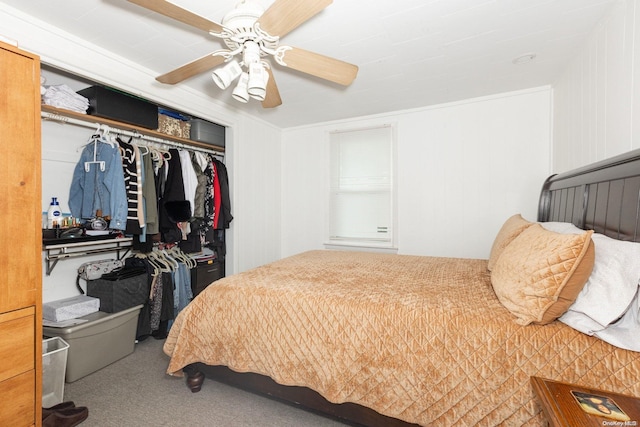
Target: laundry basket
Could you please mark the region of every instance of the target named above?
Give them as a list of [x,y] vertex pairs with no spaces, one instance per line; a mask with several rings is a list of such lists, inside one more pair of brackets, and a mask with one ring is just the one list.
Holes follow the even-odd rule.
[[42,365],[43,369],[42,378],[42,407],[48,408],[57,404],[63,402],[65,377],[68,350],[69,346],[61,337],[54,337],[52,338],[44,339],[42,343],[42,352],[43,356]]

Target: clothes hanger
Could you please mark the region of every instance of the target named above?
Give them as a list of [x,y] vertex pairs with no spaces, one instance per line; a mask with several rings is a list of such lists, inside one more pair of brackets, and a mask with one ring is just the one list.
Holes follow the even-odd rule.
[[109,144],[113,149],[115,146],[115,142],[113,142],[109,136],[111,130],[109,126],[107,125],[101,125],[100,128],[100,142],[103,142]]
[[171,255],[167,252],[167,249],[162,249],[160,252],[161,256],[171,264],[175,272],[180,266],[178,261]]
[[159,254],[159,251],[154,249],[153,251],[148,254],[148,257],[155,260],[161,267],[160,266],[160,271],[165,272],[172,272],[174,271],[173,267],[164,257]]
[[150,153],[150,151],[148,147],[146,145],[137,143],[138,148],[140,151],[141,155],[146,155]]
[[99,138],[100,130],[101,130],[101,126],[100,124],[96,124],[97,126],[96,131],[92,133],[87,142],[84,144],[78,147],[76,151],[78,152],[80,151],[89,145],[94,143],[94,139]]
[[186,265],[188,265],[188,263],[185,259],[182,252],[179,248],[178,246],[174,246],[168,249],[167,248],[167,253],[169,253],[173,258]]
[[148,263],[150,265],[153,267],[153,271],[152,276],[154,276],[158,275],[160,271],[160,267],[150,259],[146,256],[147,255],[142,253],[138,253],[133,256],[141,259],[145,259]]
[[[140,134],[136,131],[138,130],[134,131],[133,140],[129,140],[131,141],[129,142],[137,146],[140,151],[141,155],[145,155],[149,153],[150,151],[148,146],[143,141]],[[144,152],[141,150],[144,149]]]
[[93,148],[93,161],[85,161],[84,166],[85,172],[89,173],[91,164],[98,164],[101,172],[105,172],[106,166],[105,161],[97,161],[97,145],[101,138],[100,132],[102,128],[102,125],[100,125],[97,130],[90,138],[89,143],[93,143],[94,147]]
[[168,250],[172,255],[186,265],[189,269],[193,269],[197,266],[197,262],[191,257],[183,251],[177,246],[175,246]]

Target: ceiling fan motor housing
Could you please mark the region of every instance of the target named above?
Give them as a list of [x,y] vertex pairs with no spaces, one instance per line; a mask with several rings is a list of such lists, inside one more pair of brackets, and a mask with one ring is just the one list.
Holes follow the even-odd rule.
[[[264,9],[259,5],[254,2],[248,1],[242,1],[231,11],[225,15],[222,21],[222,25],[234,34],[230,37],[225,37],[223,40],[229,49],[233,51],[242,47],[248,41],[253,41],[261,46],[265,46],[264,33],[259,35],[254,27],[255,21],[264,13]],[[277,42],[267,41],[265,47],[273,49],[277,48]],[[266,52],[260,52],[262,56]]]

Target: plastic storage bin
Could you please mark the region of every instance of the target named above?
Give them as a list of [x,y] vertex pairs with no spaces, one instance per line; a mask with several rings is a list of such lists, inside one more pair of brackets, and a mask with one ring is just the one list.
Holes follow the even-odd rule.
[[42,378],[42,406],[47,408],[63,402],[65,377],[69,344],[59,337],[44,339],[42,343],[42,350],[43,358],[42,365],[43,369]]
[[217,124],[200,119],[191,119],[190,124],[190,138],[191,140],[203,142],[222,147],[225,147],[225,127]]
[[66,373],[65,378],[66,382],[70,383],[111,364],[134,352],[138,319],[142,304],[128,309],[114,313],[98,312],[79,318],[88,320],[87,322],[65,328],[44,327],[43,332],[45,337],[62,337],[69,345]]

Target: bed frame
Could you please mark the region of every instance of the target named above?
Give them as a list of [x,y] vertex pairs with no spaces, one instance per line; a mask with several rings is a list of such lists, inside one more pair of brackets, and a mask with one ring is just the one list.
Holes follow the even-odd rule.
[[549,177],[544,183],[539,200],[538,221],[550,221],[571,222],[582,229],[591,230],[619,240],[639,242],[640,238],[640,150],[636,150],[565,173]]
[[[640,149],[565,173],[551,176],[544,182],[539,200],[538,221],[553,221],[570,222],[583,229],[589,229],[619,240],[640,241]],[[307,388],[280,385],[267,376],[251,373],[238,373],[224,366],[212,366],[196,363],[184,368],[188,386],[193,393],[199,391],[206,376],[207,377],[337,419],[348,424],[377,427],[416,426],[400,420],[382,415],[368,408],[352,403],[334,404],[329,402],[316,392]]]

